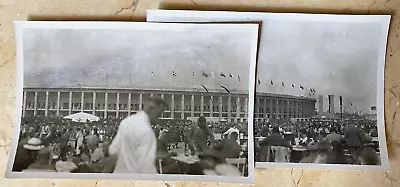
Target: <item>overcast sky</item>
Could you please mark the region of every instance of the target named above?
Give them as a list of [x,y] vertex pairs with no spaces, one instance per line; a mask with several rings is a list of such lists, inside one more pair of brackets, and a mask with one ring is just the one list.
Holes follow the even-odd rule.
[[[87,69],[83,83],[93,85],[107,85],[106,77],[107,71],[109,76],[109,86],[129,86],[129,74],[132,74],[131,84],[135,86],[152,87],[193,87],[192,71],[196,72],[195,81],[195,88],[201,83],[205,84],[208,88],[217,87],[222,84],[232,90],[236,89],[243,90],[248,88],[250,36],[240,31],[228,31],[224,30],[183,32],[171,31],[119,31],[55,30],[32,30],[24,33],[25,85],[45,84],[59,86],[67,86],[76,85],[82,82],[83,69]],[[347,104],[350,100],[358,111],[369,112],[372,105],[376,105],[377,65],[381,28],[378,24],[368,23],[322,22],[306,21],[265,20],[262,25],[261,44],[257,71],[261,84],[257,86],[257,91],[307,96],[308,92],[298,89],[301,84],[305,89],[313,88],[317,91],[316,95],[323,94],[325,99],[325,110],[327,110],[327,95],[332,94],[337,96],[342,95]],[[216,73],[216,79],[205,78],[199,74],[203,71]],[[220,72],[232,73],[234,78],[223,78],[219,76]],[[237,74],[241,76],[242,82],[238,83]],[[177,72],[177,77],[172,77],[172,71]],[[151,77],[151,71],[155,72],[155,77]],[[335,108],[339,107],[338,100]],[[271,79],[275,85],[270,84]]]
[[[260,51],[258,69],[258,78],[266,83],[258,86],[258,90],[286,93],[299,94],[306,94],[298,88],[300,84],[309,88],[314,88],[318,94],[324,95],[325,101],[325,110],[327,110],[327,95],[332,94],[336,96],[336,111],[338,112],[339,103],[338,96],[342,94],[345,102],[351,101],[354,107],[359,111],[371,113],[370,107],[376,104],[377,74],[377,64],[381,31],[380,25],[369,23],[320,22],[310,21],[300,21],[268,20],[263,22],[262,33],[262,41]],[[274,86],[271,86],[269,79],[274,81]],[[295,84],[295,88],[291,88],[291,84]],[[285,88],[280,84],[285,82]]]
[[[251,44],[254,37],[249,34],[249,29],[234,30],[220,29],[211,29],[205,27],[200,30],[86,30],[27,29],[24,33],[24,86],[42,85],[53,86],[76,86],[80,84],[95,86],[106,86],[108,73],[108,87],[137,87],[160,88],[203,88],[198,84],[204,84],[208,89],[217,88],[222,84],[232,91],[237,90],[248,90],[249,73],[250,67]],[[220,76],[221,72],[227,75],[232,74],[235,78],[224,78]],[[208,79],[201,75],[203,71],[209,74]],[[211,78],[212,72],[216,75],[215,79]],[[195,72],[194,82],[192,72]],[[237,81],[239,74],[241,81]],[[177,76],[172,76],[175,71]]]

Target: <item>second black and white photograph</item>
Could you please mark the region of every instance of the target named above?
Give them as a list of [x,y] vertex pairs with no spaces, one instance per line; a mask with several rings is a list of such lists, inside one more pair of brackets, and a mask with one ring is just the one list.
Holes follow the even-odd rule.
[[151,180],[185,180],[252,183],[254,166],[252,124],[252,111],[254,88],[255,66],[257,48],[258,24],[186,24],[91,22],[16,22],[19,71],[21,78],[20,96],[17,102],[21,108],[20,118],[16,126],[16,138],[13,153],[10,157],[8,176],[22,178],[27,177],[140,179]]
[[279,13],[210,11],[160,10],[147,10],[147,21],[152,22],[229,22],[262,21],[260,43],[258,54],[254,115],[255,157],[256,167],[268,168],[273,167],[367,170],[385,170],[389,169],[389,163],[386,145],[384,113],[384,75],[386,44],[390,19],[390,15],[339,15],[317,14]]

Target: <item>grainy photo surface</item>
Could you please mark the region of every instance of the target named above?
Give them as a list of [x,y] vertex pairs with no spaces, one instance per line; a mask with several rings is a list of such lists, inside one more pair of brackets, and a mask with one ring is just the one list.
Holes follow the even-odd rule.
[[388,160],[386,148],[383,109],[383,78],[386,44],[390,16],[369,16],[292,14],[224,12],[149,10],[147,20],[153,22],[221,22],[244,21],[262,21],[260,49],[258,55],[254,116],[255,158],[258,167],[310,167],[331,169],[335,168],[348,169],[388,169]]
[[252,183],[253,179],[253,141],[252,129],[247,127],[253,122],[247,120],[252,111],[251,107],[254,91],[250,85],[254,84],[258,24],[227,24],[199,25],[193,24],[70,22],[16,22],[20,76],[24,76],[19,101],[21,108],[17,125],[18,133],[14,154],[10,161],[11,176],[20,177],[108,178],[167,180],[190,180]]

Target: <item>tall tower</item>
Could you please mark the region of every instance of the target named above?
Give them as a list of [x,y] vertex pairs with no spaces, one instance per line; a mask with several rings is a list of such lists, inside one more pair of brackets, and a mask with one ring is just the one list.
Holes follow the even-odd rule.
[[329,109],[329,113],[333,113],[334,114],[335,113],[334,102],[334,95],[328,95]]
[[323,95],[319,95],[318,98],[318,112],[321,113],[323,112],[323,105],[324,107],[323,102]]

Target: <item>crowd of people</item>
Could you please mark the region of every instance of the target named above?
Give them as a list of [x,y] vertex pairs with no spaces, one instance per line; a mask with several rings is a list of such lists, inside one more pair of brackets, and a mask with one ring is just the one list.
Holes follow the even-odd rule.
[[366,120],[316,121],[283,122],[265,123],[259,122],[255,124],[255,141],[255,159],[260,162],[284,162],[334,164],[372,165],[380,165],[378,134],[376,120]]
[[[146,109],[135,114],[124,118],[111,117],[92,122],[76,122],[60,117],[42,117],[32,116],[22,118],[21,123],[19,141],[12,171],[28,172],[33,171],[84,173],[164,173],[168,174],[219,175],[247,175],[247,168],[241,170],[230,164],[226,163],[227,158],[247,157],[246,149],[240,144],[239,137],[247,133],[247,124],[220,122],[207,122],[205,117],[199,117],[198,121],[182,120],[158,120],[166,106],[164,101],[155,98]],[[177,156],[198,158],[194,163],[183,162],[173,158]],[[215,137],[216,133],[224,134],[221,139]]]

